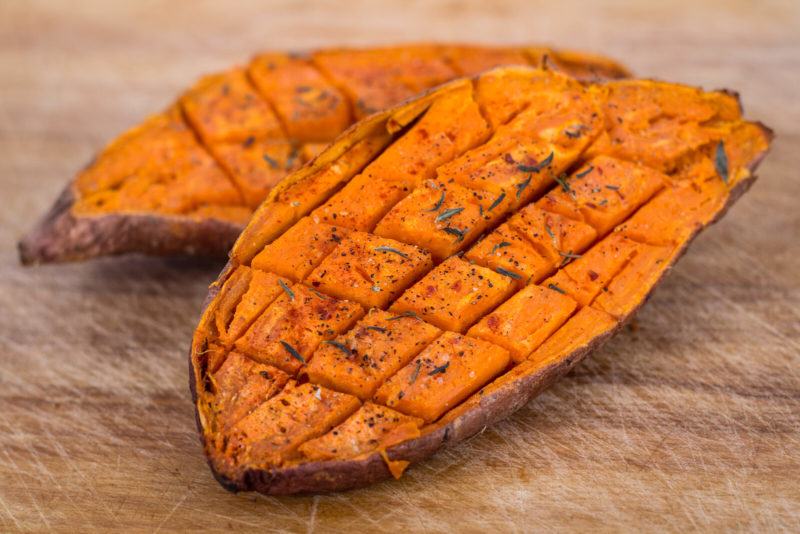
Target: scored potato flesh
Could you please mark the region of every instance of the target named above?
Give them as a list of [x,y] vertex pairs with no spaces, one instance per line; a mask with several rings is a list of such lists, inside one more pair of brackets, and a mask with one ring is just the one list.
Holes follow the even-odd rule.
[[[230,262],[196,332],[193,351],[197,408],[207,454],[216,473],[244,489],[246,472],[276,473],[309,464],[324,473],[327,460],[354,461],[380,453],[393,475],[402,471],[404,459],[386,455],[480,406],[481,398],[525,375],[554,364],[610,332],[637,309],[696,232],[714,220],[769,146],[770,134],[764,127],[742,120],[735,96],[653,81],[609,82],[585,85],[554,71],[505,67],[447,85],[421,98],[421,110],[413,101],[381,116],[392,136],[339,190],[321,189],[296,201],[300,184],[314,184],[363,140],[342,137],[314,162],[288,178],[264,202],[234,248]],[[240,401],[221,385],[232,376],[247,387]],[[351,131],[351,137],[378,135],[367,127]],[[252,401],[255,390],[264,392],[261,405]],[[245,296],[263,296],[260,308]],[[405,127],[391,126],[402,117]]]
[[[588,78],[625,76],[625,69],[604,58],[587,57],[583,62],[580,54],[539,49],[430,45],[412,45],[372,49],[341,49],[323,50],[303,56],[281,53],[266,53],[256,56],[249,65],[204,77],[183,94],[171,109],[152,118],[116,139],[77,177],[74,186],[77,198],[72,212],[85,216],[113,213],[158,213],[171,216],[210,217],[241,225],[281,178],[307,161],[348,126],[369,112],[383,109],[445,81],[504,64],[539,65],[545,53],[553,66]],[[560,62],[562,53],[567,60]]]

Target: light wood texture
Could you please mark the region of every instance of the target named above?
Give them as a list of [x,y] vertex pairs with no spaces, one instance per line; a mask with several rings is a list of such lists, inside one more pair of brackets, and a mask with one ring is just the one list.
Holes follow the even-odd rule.
[[[796,530],[800,529],[800,99],[800,5],[796,2],[574,2],[570,1],[414,2],[332,1],[315,5],[291,2],[71,2],[0,1],[0,428],[0,530],[197,530],[388,531],[669,530]],[[200,74],[244,61],[257,50],[420,40],[546,42],[616,55],[641,75],[741,91],[748,117],[763,120],[778,132],[773,152],[760,169],[761,179],[724,221],[702,236],[640,314],[637,323],[555,387],[508,420],[410,470],[402,480],[338,495],[282,498],[227,494],[212,478],[201,455],[188,394],[186,353],[205,289],[220,265],[174,260],[132,258],[25,269],[16,264],[15,242],[50,204],[67,179],[108,139],[163,106]]]

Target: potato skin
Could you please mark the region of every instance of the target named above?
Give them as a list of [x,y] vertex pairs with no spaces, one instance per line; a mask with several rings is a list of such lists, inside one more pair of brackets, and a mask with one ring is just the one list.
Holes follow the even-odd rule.
[[[463,411],[451,419],[435,424],[418,438],[403,442],[387,449],[387,455],[392,460],[405,460],[413,464],[430,456],[442,447],[455,444],[476,434],[484,428],[509,416],[562,377],[624,327],[644,303],[644,299],[613,328],[567,356],[545,367],[526,372],[480,398],[478,404]],[[245,470],[235,480],[218,472],[212,460],[208,458],[209,465],[216,480],[229,491],[255,491],[270,495],[278,495],[342,491],[362,487],[393,476],[379,453],[374,453],[364,458],[306,463],[277,469]],[[727,201],[707,226],[718,221],[737,200],[749,189],[756,180],[755,170],[768,152],[768,148],[749,164],[750,175],[730,189]],[[198,405],[196,371],[189,351],[189,382],[201,444],[205,446]],[[652,292],[704,228],[697,229],[673,257],[671,263],[662,273]],[[212,301],[231,269],[230,262],[222,272],[219,279],[210,289],[204,308]],[[767,127],[757,122],[769,140],[775,134]]]
[[145,252],[152,255],[179,255],[209,257],[224,257],[244,227],[230,222],[207,218],[172,217],[156,214],[139,214],[117,213],[95,216],[76,216],[71,212],[76,198],[71,185],[64,189],[50,210],[18,244],[20,260],[23,265],[33,265],[43,263],[79,261],[101,256],[110,256],[136,252]]

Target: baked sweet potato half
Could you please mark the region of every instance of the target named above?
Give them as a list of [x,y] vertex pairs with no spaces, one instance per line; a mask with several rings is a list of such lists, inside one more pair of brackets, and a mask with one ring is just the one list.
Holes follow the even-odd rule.
[[445,45],[412,45],[386,48],[322,50],[305,55],[266,53],[256,56],[249,65],[202,78],[165,111],[150,118],[113,141],[68,185],[46,216],[19,244],[22,263],[68,261],[129,252],[200,255],[224,257],[253,211],[282,177],[309,160],[354,121],[443,82],[503,64],[545,65],[586,80],[627,76],[627,70],[609,59],[586,54],[532,47],[509,48]]
[[216,478],[228,489],[278,494],[343,490],[402,473],[404,468],[510,414],[575,365],[631,317],[699,231],[716,221],[755,179],[753,171],[768,149],[772,133],[765,126],[743,120],[736,95],[647,80],[583,84],[565,75],[546,70],[506,67],[449,83],[354,125],[318,156],[275,187],[236,242],[228,264],[212,288],[191,348],[191,385],[203,448]]

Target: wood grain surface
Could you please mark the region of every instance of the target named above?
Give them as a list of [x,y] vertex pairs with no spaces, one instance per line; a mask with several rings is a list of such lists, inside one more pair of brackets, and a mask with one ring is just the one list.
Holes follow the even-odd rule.
[[[800,4],[738,1],[617,2],[525,1],[274,2],[102,1],[90,2],[1,0],[0,5],[0,487],[0,531],[139,531],[214,530],[367,531],[706,530],[799,531],[800,525],[800,103]],[[718,226],[705,233],[641,312],[636,323],[561,382],[508,420],[412,469],[401,480],[337,495],[283,498],[228,494],[213,480],[201,456],[187,386],[186,352],[207,284],[221,265],[137,257],[26,269],[18,266],[14,244],[53,200],[65,182],[105,141],[163,106],[200,74],[243,61],[258,50],[421,40],[541,42],[600,51],[618,57],[642,75],[741,91],[748,117],[763,120],[777,131],[773,152],[760,169],[760,181]]]

